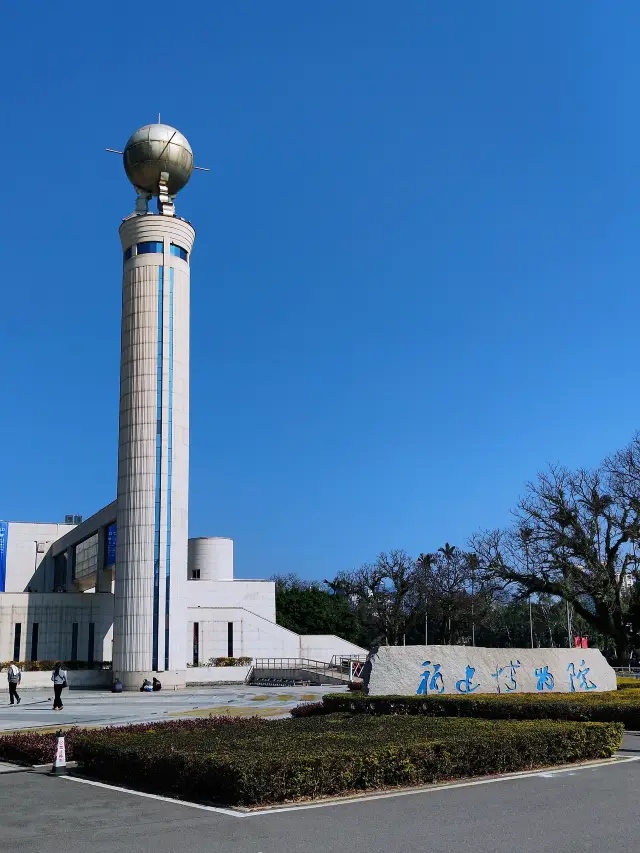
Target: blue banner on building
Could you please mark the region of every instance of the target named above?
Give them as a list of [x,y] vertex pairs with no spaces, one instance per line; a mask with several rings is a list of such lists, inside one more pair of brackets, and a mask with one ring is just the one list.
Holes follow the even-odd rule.
[[116,561],[116,524],[114,521],[107,529],[107,546],[106,565],[109,566],[114,565]]
[[0,524],[0,592],[4,592],[6,587],[6,560],[8,536],[8,522],[1,521]]

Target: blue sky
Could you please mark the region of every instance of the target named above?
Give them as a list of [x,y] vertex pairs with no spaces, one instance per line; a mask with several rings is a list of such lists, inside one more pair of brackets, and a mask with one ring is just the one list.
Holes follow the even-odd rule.
[[34,2],[3,8],[2,99],[3,317],[0,518],[56,521],[70,511],[88,515],[116,496],[121,253],[116,229],[133,207],[134,194],[111,147],[120,148],[134,129],[161,116],[188,136],[199,163],[214,171],[196,174],[178,200],[178,211],[198,229],[192,264],[191,481],[190,534],[233,536],[239,576],[260,577],[287,570],[319,579],[372,559],[379,551],[401,546],[414,555],[448,541],[462,545],[472,531],[504,524],[527,479],[548,462],[590,466],[629,439],[640,424],[636,386],[639,243],[640,73],[636,59],[640,6],[635,0],[516,3],[510,1],[322,2],[170,3],[160,0],[143,8],[75,2]]

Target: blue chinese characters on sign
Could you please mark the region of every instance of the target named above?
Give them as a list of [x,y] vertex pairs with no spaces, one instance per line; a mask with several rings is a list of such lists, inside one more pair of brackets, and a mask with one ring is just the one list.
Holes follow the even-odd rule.
[[4,592],[6,587],[6,560],[8,536],[8,522],[2,521],[0,524],[0,592]]
[[580,667],[576,673],[575,663],[571,662],[567,667],[567,671],[570,679],[570,688],[571,692],[589,691],[597,688],[597,686],[592,680],[587,677],[590,671],[589,667],[585,666],[585,661],[581,659]]
[[552,692],[555,682],[553,674],[549,672],[548,666],[543,666],[535,668],[534,673],[537,679],[536,689],[539,691],[543,691],[546,689]]
[[475,672],[475,668],[467,664],[465,673],[465,677],[456,682],[456,691],[463,694],[470,694],[479,688],[480,684],[478,683],[472,686],[472,682]]
[[517,688],[516,672],[522,666],[519,660],[514,661],[512,659],[509,664],[501,667],[497,665],[495,673],[492,673],[492,677],[496,679],[496,687],[497,693],[501,693],[501,688],[503,688],[508,692],[514,692]]
[[422,679],[415,695],[427,695],[431,692],[441,694],[444,692],[444,684],[443,675],[441,672],[441,665],[432,663],[428,660],[423,663],[423,667],[428,667],[433,666],[433,672],[429,669],[425,669]]

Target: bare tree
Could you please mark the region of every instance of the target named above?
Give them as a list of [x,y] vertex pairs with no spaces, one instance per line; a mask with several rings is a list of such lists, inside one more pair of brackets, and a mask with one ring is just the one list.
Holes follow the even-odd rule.
[[404,551],[399,549],[381,553],[374,564],[364,564],[352,572],[340,572],[333,584],[346,590],[355,602],[363,623],[370,628],[372,644],[396,645],[400,643],[412,616],[411,593],[414,587],[415,573],[415,563]]
[[605,468],[595,471],[579,470],[575,473],[558,466],[540,475],[535,483],[531,483],[515,514],[515,525],[507,530],[490,531],[473,537],[472,541],[486,575],[516,586],[523,594],[543,593],[559,597],[568,602],[585,622],[614,640],[618,660],[624,660],[630,643],[628,603],[624,592],[628,573],[637,571],[634,543],[638,540],[640,502],[625,496],[619,483],[615,488],[611,472]]

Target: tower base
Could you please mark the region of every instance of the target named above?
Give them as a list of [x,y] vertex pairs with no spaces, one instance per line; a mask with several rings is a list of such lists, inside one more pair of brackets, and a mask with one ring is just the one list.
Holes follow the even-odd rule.
[[117,677],[122,682],[124,691],[139,691],[145,679],[152,681],[155,676],[162,684],[162,690],[172,690],[181,689],[186,687],[186,670],[181,671],[166,671],[160,672],[140,671],[121,673],[123,672],[113,672],[114,681]]

